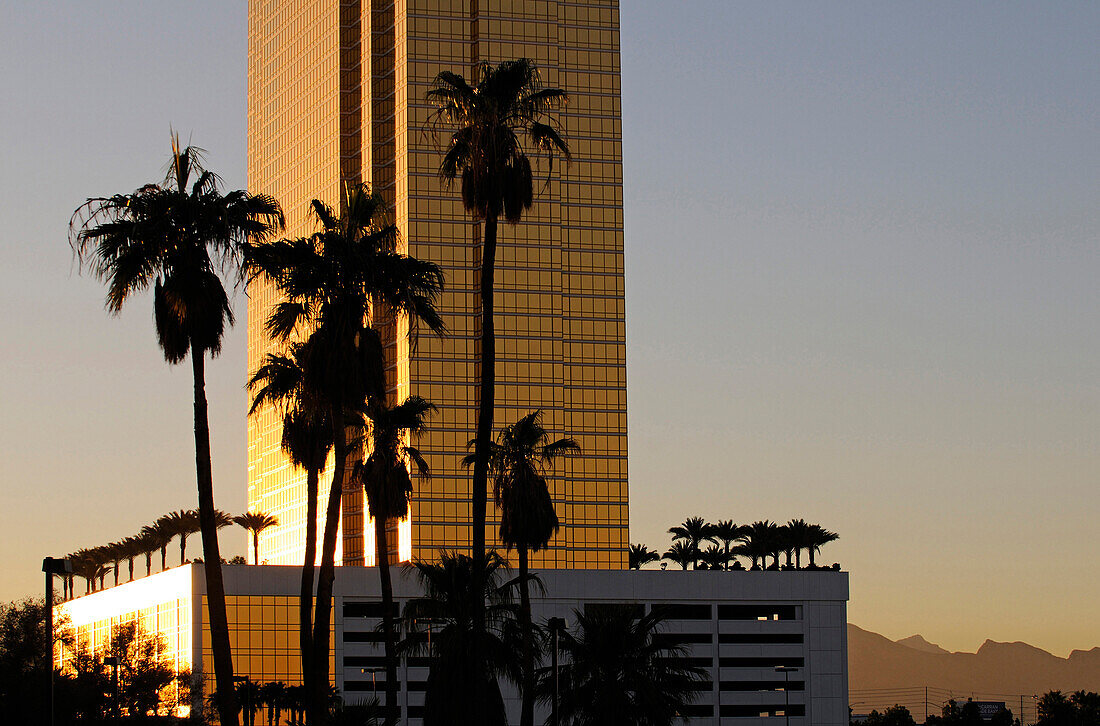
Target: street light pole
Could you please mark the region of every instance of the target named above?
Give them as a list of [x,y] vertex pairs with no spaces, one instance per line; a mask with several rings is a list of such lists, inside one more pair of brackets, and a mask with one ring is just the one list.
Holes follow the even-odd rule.
[[560,726],[558,707],[559,701],[559,672],[558,665],[559,633],[567,627],[566,621],[562,618],[556,617],[548,618],[547,625],[552,634],[552,661],[553,689],[552,712],[551,719],[553,726]]
[[789,674],[793,671],[799,670],[795,667],[783,666],[776,666],[775,668],[776,672],[782,672],[785,677],[785,685],[784,689],[785,697],[785,707],[784,712],[785,716],[786,726],[790,726],[789,691]]
[[54,726],[55,722],[54,693],[55,689],[54,666],[54,632],[53,609],[53,575],[58,574],[67,574],[72,572],[72,561],[65,559],[47,557],[43,559],[42,570],[45,574],[45,608],[46,612],[45,625],[46,647],[48,654],[47,668],[48,676],[49,725]]

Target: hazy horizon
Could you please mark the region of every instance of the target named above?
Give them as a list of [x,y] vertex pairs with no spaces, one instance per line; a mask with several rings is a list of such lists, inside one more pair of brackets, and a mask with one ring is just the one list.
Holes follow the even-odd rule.
[[[848,621],[894,640],[917,634],[952,651],[974,651],[985,639],[1026,642],[1059,655],[1099,646],[1100,552],[1094,541],[1100,506],[1100,331],[1094,323],[1100,310],[1100,123],[1098,5],[1088,3],[748,4],[725,2],[661,3],[623,2],[622,35],[631,541],[665,550],[667,528],[692,515],[739,521],[804,517],[841,534],[820,556],[852,572]],[[0,298],[5,306],[1,436],[3,461],[0,601],[41,593],[40,559],[126,536],[165,511],[195,506],[190,370],[166,365],[155,342],[149,298],[134,301],[117,319],[104,313],[102,284],[77,274],[67,242],[68,216],[86,197],[128,191],[162,176],[171,127],[204,149],[228,190],[245,186],[245,2],[23,4],[0,0],[0,51],[8,93],[0,112]],[[207,371],[217,506],[237,513],[245,509],[245,298],[235,295],[238,324]],[[245,552],[245,534],[224,530],[226,557]]]

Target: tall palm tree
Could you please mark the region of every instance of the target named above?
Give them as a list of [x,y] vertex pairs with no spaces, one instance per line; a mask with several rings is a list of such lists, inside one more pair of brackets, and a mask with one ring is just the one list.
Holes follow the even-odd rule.
[[[673,537],[674,542],[682,540],[688,544],[692,551],[698,553],[700,545],[703,541],[711,538],[712,532],[712,525],[708,524],[702,517],[690,517],[680,525],[672,527],[668,531]],[[697,564],[698,555],[691,562],[694,568]]]
[[746,528],[738,525],[731,520],[720,520],[717,524],[713,525],[710,532],[712,540],[716,543],[722,545],[727,564],[733,559],[736,554],[734,550],[735,544],[743,535]]
[[96,583],[99,578],[106,573],[107,569],[92,550],[84,549],[76,552],[68,558],[73,562],[73,573],[86,580],[86,595],[96,591]]
[[[696,698],[697,684],[705,678],[705,671],[686,660],[687,647],[663,641],[657,637],[664,624],[664,616],[657,610],[638,618],[631,607],[612,607],[586,612],[574,611],[576,628],[561,635],[560,645],[566,656],[564,665],[559,666],[560,697],[559,718],[562,726],[670,726]],[[553,675],[548,667],[543,672],[540,689],[545,701],[553,697]]]
[[311,720],[324,720],[328,681],[330,631],[336,540],[340,517],[340,498],[349,472],[350,430],[369,396],[385,396],[382,344],[375,330],[364,326],[367,321],[386,315],[407,316],[411,335],[421,322],[437,333],[445,328],[434,305],[444,285],[442,273],[436,264],[397,253],[398,228],[386,220],[384,203],[364,185],[348,185],[340,214],[319,200],[311,202],[319,230],[311,236],[249,246],[245,257],[250,276],[265,276],[284,298],[274,306],[266,325],[268,333],[282,343],[309,332],[302,368],[306,372],[305,388],[327,404],[333,433],[334,465],[327,503],[315,605],[312,645]]
[[[436,107],[435,121],[454,129],[438,173],[449,182],[461,179],[461,196],[465,209],[483,225],[480,279],[481,324],[480,347],[480,375],[472,483],[472,555],[479,563],[474,576],[484,569],[489,450],[492,441],[495,386],[494,278],[499,217],[515,226],[533,203],[534,180],[529,153],[547,156],[550,165],[558,154],[570,160],[569,148],[550,122],[548,112],[568,101],[563,89],[543,87],[536,66],[528,59],[504,61],[495,67],[483,62],[475,68],[473,85],[460,75],[446,70],[437,75],[426,99]],[[476,668],[479,654],[471,653]]]
[[809,548],[811,526],[804,519],[790,519],[786,525],[785,525],[789,542],[793,550],[795,559],[795,566],[801,568],[801,559],[800,561],[801,550]]
[[74,215],[71,225],[73,245],[82,263],[87,262],[96,276],[108,283],[107,307],[115,315],[134,294],[153,288],[157,339],[169,364],[179,364],[190,355],[193,375],[197,485],[214,667],[219,698],[218,707],[222,725],[238,724],[233,692],[233,670],[216,526],[205,377],[205,355],[218,355],[226,325],[234,323],[228,297],[217,271],[236,262],[242,242],[265,239],[284,226],[283,215],[276,201],[269,197],[238,191],[221,194],[216,176],[203,168],[200,149],[190,146],[181,149],[175,137],[169,171],[163,183],[146,185],[131,193],[88,200]]
[[306,471],[306,496],[307,506],[304,555],[299,594],[299,644],[304,683],[311,683],[313,593],[316,558],[319,480],[333,445],[333,428],[330,423],[328,405],[308,384],[308,376],[302,365],[310,358],[309,343],[288,343],[286,353],[268,355],[249,381],[248,386],[254,397],[248,415],[256,415],[265,404],[271,404],[283,412],[281,447],[293,466]]
[[425,429],[427,416],[436,406],[418,396],[411,396],[399,405],[392,407],[377,399],[368,406],[366,413],[370,423],[371,452],[366,461],[356,464],[354,478],[364,487],[369,514],[375,522],[375,554],[382,596],[384,645],[386,676],[386,724],[395,722],[399,714],[397,695],[397,677],[398,659],[393,607],[394,600],[386,532],[390,521],[407,517],[412,484],[409,467],[414,465],[422,477],[430,476],[429,467],[418,449],[405,443],[408,437],[416,437]]
[[642,544],[631,544],[628,553],[629,569],[640,569],[646,564],[660,560],[662,556],[657,552],[649,550],[647,546]]
[[125,546],[120,542],[114,542],[103,546],[103,551],[107,558],[107,561],[111,563],[113,571],[113,583],[115,587],[119,584],[119,571],[121,562],[126,558],[125,553]]
[[686,570],[697,562],[699,553],[697,548],[692,547],[687,541],[675,541],[665,553],[662,558],[673,561],[680,565],[683,570]]
[[[581,450],[575,439],[564,437],[551,442],[549,433],[542,425],[541,411],[536,410],[503,429],[497,439],[489,448],[489,470],[493,474],[494,500],[501,512],[500,539],[506,545],[517,550],[519,559],[520,623],[523,639],[523,669],[521,726],[533,726],[535,693],[534,633],[531,620],[531,606],[528,582],[528,550],[537,551],[546,546],[559,527],[559,521],[545,479],[545,470],[560,456]],[[476,464],[476,453],[464,458],[465,465]]]
[[[514,602],[513,583],[506,580],[507,564],[494,550],[486,554],[485,570],[479,578],[473,571],[475,560],[467,555],[443,552],[438,562],[414,561],[409,567],[419,582],[423,596],[408,601],[403,614],[410,634],[421,635],[426,628],[431,628],[430,638],[410,637],[410,649],[415,651],[426,647],[432,659],[425,696],[423,726],[504,726],[507,722],[503,700],[497,679],[502,675],[519,684],[521,672],[515,639],[515,625],[518,615]],[[470,667],[470,651],[476,648],[483,655],[485,667],[479,673]],[[475,695],[483,699],[476,710],[471,703]],[[473,622],[476,617],[485,618],[480,628]],[[479,593],[472,591],[479,586],[485,588]]]
[[839,539],[839,535],[824,528],[817,524],[810,525],[810,533],[808,539],[809,566],[814,567],[815,563],[814,557],[816,552],[824,545]]
[[259,534],[266,529],[274,526],[278,526],[279,522],[278,518],[273,515],[263,512],[247,512],[247,513],[233,517],[233,522],[240,526],[251,534],[254,554],[253,564],[259,564],[258,546]]

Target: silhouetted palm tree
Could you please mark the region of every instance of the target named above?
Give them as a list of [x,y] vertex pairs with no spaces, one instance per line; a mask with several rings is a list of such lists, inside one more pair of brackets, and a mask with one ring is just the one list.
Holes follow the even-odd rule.
[[199,531],[199,519],[196,510],[178,510],[158,518],[157,522],[174,536],[179,537],[180,561],[181,566],[186,562],[186,545],[188,536]]
[[746,530],[745,527],[737,525],[731,520],[721,520],[716,524],[711,526],[710,538],[717,543],[722,545],[724,554],[726,558],[726,568],[736,554],[734,548],[735,544],[742,536]]
[[127,547],[121,542],[115,542],[104,546],[102,548],[107,560],[112,565],[113,573],[114,586],[119,585],[119,571],[121,562],[126,558],[125,552]]
[[233,317],[218,269],[237,260],[240,243],[267,238],[284,225],[280,206],[269,197],[234,191],[222,196],[217,187],[217,176],[202,168],[200,151],[194,147],[181,148],[174,137],[170,170],[163,184],[144,186],[132,193],[89,200],[75,213],[71,227],[75,251],[108,286],[107,307],[116,314],[133,294],[152,288],[157,337],[168,363],[176,364],[191,356],[194,382],[194,408],[198,498],[205,560],[206,584],[215,675],[221,697],[218,707],[223,725],[238,724],[232,690],[232,664],[214,512],[210,441],[205,384],[205,354],[218,355],[226,324],[232,324]]
[[810,538],[811,526],[802,519],[791,519],[785,526],[789,543],[794,552],[795,562],[795,567],[801,567],[800,555],[802,550],[810,547]]
[[260,533],[266,529],[274,526],[278,526],[279,522],[278,518],[273,515],[263,512],[247,512],[247,513],[233,517],[233,522],[240,526],[251,534],[254,555],[253,564],[259,564],[258,543]]
[[815,553],[819,551],[822,546],[839,539],[839,535],[824,528],[816,524],[810,525],[810,533],[808,539],[809,566],[815,566]]
[[[424,595],[406,603],[404,617],[409,631],[418,635],[430,627],[430,638],[411,638],[410,649],[428,648],[432,659],[425,697],[424,726],[504,726],[507,720],[497,678],[502,675],[519,684],[522,678],[514,632],[518,613],[514,601],[511,582],[504,582],[508,565],[494,550],[486,554],[485,571],[477,578],[473,572],[475,561],[467,555],[443,552],[438,562],[414,561],[410,567],[417,578]],[[476,647],[483,654],[486,667],[480,676],[470,666],[470,652]],[[477,710],[470,706],[475,693],[484,699]],[[474,617],[484,617],[481,627],[475,626]],[[480,586],[485,588],[479,593],[474,590]]]
[[445,328],[434,306],[443,284],[442,272],[434,263],[417,260],[397,252],[398,228],[386,221],[384,203],[363,184],[347,187],[341,215],[317,199],[311,205],[320,231],[304,238],[264,243],[247,248],[246,263],[251,276],[265,276],[283,298],[274,308],[266,324],[267,332],[282,343],[311,330],[301,361],[307,390],[327,403],[334,442],[334,471],[327,504],[315,606],[311,695],[311,720],[323,720],[328,677],[332,591],[341,494],[348,474],[349,429],[369,396],[385,396],[382,347],[377,332],[363,325],[375,316],[407,315],[411,335],[420,321],[438,333]]
[[[534,669],[535,636],[531,620],[531,607],[528,583],[528,550],[537,551],[546,546],[560,525],[543,473],[557,458],[567,453],[581,451],[575,439],[564,437],[551,442],[548,431],[542,426],[541,411],[534,411],[502,430],[496,442],[491,443],[489,449],[489,470],[494,476],[494,499],[501,512],[500,538],[503,543],[517,550],[519,562],[519,583],[521,599],[520,624],[523,635],[523,669],[521,726],[531,726],[534,721],[535,680]],[[464,465],[476,464],[476,453],[464,458]]]
[[[691,517],[685,520],[683,524],[671,528],[667,531],[673,535],[673,541],[684,540],[694,552],[698,553],[700,544],[711,537],[712,526],[706,523],[702,517]],[[691,562],[692,566],[696,565],[698,554]]]
[[702,564],[706,565],[708,569],[715,570],[723,570],[727,569],[730,559],[730,555],[728,555],[724,549],[716,545],[712,545],[698,554]]
[[647,546],[642,544],[630,544],[628,555],[629,568],[636,570],[651,562],[660,561],[661,555],[657,552],[649,550]]
[[682,541],[675,541],[665,553],[662,558],[673,561],[680,565],[682,569],[686,570],[698,560],[698,550],[691,546],[688,542]]
[[498,219],[503,215],[507,223],[516,224],[533,203],[533,173],[528,153],[545,154],[551,165],[557,153],[569,160],[569,148],[548,120],[547,112],[567,101],[567,94],[559,88],[543,88],[536,66],[527,59],[505,61],[496,66],[481,62],[474,71],[474,86],[456,72],[439,72],[426,99],[437,108],[435,122],[455,129],[440,166],[440,176],[451,182],[461,178],[461,195],[465,209],[483,224],[480,281],[481,324],[480,347],[480,376],[472,485],[472,554],[479,564],[474,573],[481,571],[485,553],[485,526],[490,444],[492,440],[495,397],[495,375],[494,280]]
[[[559,718],[562,726],[670,726],[696,698],[697,684],[705,678],[705,671],[688,663],[686,647],[663,641],[657,637],[665,619],[658,610],[637,618],[633,608],[609,606],[587,612],[574,611],[576,626],[562,634],[560,645],[566,656],[564,665],[559,666],[560,697]],[[553,694],[553,675],[547,667],[543,672],[540,687],[543,700],[549,700]]]
[[333,445],[333,430],[328,403],[308,385],[309,377],[303,366],[309,358],[309,343],[288,343],[285,353],[268,355],[247,384],[254,397],[248,415],[256,415],[265,404],[271,404],[283,412],[281,447],[295,467],[306,470],[306,499],[307,505],[304,556],[299,595],[299,643],[304,683],[312,683],[311,661],[313,652],[312,633],[314,575],[316,560],[319,480]]
[[96,591],[96,583],[108,570],[99,559],[97,554],[90,550],[86,549],[77,551],[69,557],[73,564],[73,572],[77,576],[86,580],[86,595]]
[[419,396],[410,396],[400,406],[388,407],[378,400],[369,405],[366,412],[370,422],[371,452],[367,460],[356,465],[354,477],[364,487],[369,514],[375,521],[375,557],[379,575],[383,609],[382,621],[383,627],[386,676],[386,722],[395,722],[399,714],[397,674],[398,662],[393,612],[393,592],[386,532],[390,521],[407,517],[412,484],[409,467],[414,465],[422,477],[430,476],[429,468],[419,450],[405,443],[407,437],[416,437],[425,429],[427,415],[436,407]]
[[166,556],[167,548],[171,541],[173,535],[166,526],[160,524],[159,520],[151,525],[146,525],[142,527],[140,535],[148,544],[153,545],[161,552],[162,572],[166,567]]
[[778,568],[779,552],[783,546],[778,525],[768,520],[754,522],[748,526],[746,531],[742,538],[745,554],[751,557],[755,566],[759,557],[761,570],[767,568],[766,556],[774,557],[774,565]]

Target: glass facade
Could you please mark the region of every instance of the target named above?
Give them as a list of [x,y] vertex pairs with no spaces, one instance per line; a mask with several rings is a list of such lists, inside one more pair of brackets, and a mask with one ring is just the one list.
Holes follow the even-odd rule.
[[[433,134],[425,95],[439,70],[453,70],[469,75],[474,62],[526,57],[536,61],[545,84],[566,89],[571,101],[557,116],[574,158],[570,165],[537,162],[536,203],[517,227],[501,224],[495,305],[498,355],[495,430],[538,408],[551,435],[576,437],[583,452],[560,461],[548,479],[562,527],[548,548],[532,556],[532,567],[625,568],[628,539],[620,76],[617,2],[534,0],[407,0],[391,1],[251,0],[249,15],[249,190],[272,194],[283,204],[292,237],[313,231],[307,207],[313,197],[337,205],[343,181],[365,181],[385,196],[409,254],[441,264],[448,280],[441,307],[450,333],[442,339],[422,332],[411,345],[403,322],[388,333],[390,386],[397,401],[414,392],[440,407],[418,444],[432,468],[431,480],[416,479],[410,519],[392,537],[400,558],[434,556],[440,549],[463,550],[471,541],[470,472],[460,465],[476,419],[480,317],[477,290],[480,229],[464,210],[455,190],[441,184],[437,172],[446,133]],[[301,560],[306,507],[304,474],[294,471],[280,450],[280,418],[267,409],[248,421],[249,507],[278,515],[281,525],[261,534],[261,562],[296,565]],[[344,564],[373,564],[373,540],[359,491],[344,492],[340,558]],[[249,288],[249,371],[274,347],[262,328],[274,296],[263,284]],[[487,538],[494,542],[498,523],[488,522]]]

